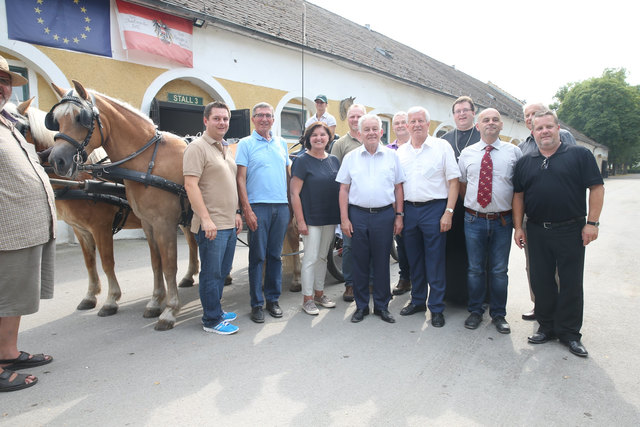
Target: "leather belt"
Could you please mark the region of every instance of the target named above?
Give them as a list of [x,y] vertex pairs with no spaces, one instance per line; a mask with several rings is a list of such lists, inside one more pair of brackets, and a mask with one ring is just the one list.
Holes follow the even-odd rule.
[[512,210],[504,211],[500,212],[486,213],[478,212],[469,208],[465,207],[465,211],[471,214],[472,215],[489,220],[493,220],[498,219],[504,216],[508,215],[512,213]]
[[564,221],[552,222],[537,221],[527,217],[527,221],[534,224],[539,225],[547,229],[551,229],[569,225],[576,223],[580,221],[584,221],[584,217],[577,217]]
[[390,204],[385,206],[376,208],[367,208],[355,205],[348,205],[350,206],[369,213],[378,213],[388,209],[392,207],[394,205]]
[[424,202],[420,202],[404,201],[405,205],[411,205],[415,207],[422,207],[430,204],[433,203],[445,200],[447,199],[432,199],[432,200]]

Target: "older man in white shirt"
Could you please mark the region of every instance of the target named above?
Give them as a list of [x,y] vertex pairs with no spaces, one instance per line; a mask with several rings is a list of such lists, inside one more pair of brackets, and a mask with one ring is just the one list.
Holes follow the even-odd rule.
[[408,112],[408,125],[411,138],[409,143],[402,145],[397,151],[406,179],[404,185],[404,199],[405,215],[403,235],[404,243],[410,266],[412,287],[411,292],[411,300],[399,313],[404,316],[426,311],[428,294],[428,307],[431,314],[431,322],[434,327],[443,327],[445,322],[443,312],[445,306],[443,300],[446,288],[445,265],[446,232],[451,228],[454,209],[458,195],[460,171],[456,162],[453,150],[447,141],[428,135],[430,120],[429,112],[424,107],[412,107]]
[[486,273],[488,277],[489,287],[490,316],[498,332],[505,334],[510,333],[510,327],[505,318],[508,280],[507,272],[513,224],[512,213],[513,185],[512,181],[515,165],[522,156],[521,150],[514,145],[500,141],[499,136],[503,126],[500,114],[497,110],[489,108],[479,114],[476,126],[481,135],[481,140],[463,150],[459,159],[461,192],[464,196],[465,216],[465,234],[469,264],[468,271],[468,285],[469,295],[468,310],[470,314],[464,323],[467,329],[476,329],[482,321],[486,289],[484,279]]
[[353,262],[353,288],[356,305],[356,310],[350,320],[355,323],[361,321],[369,312],[370,293],[369,289],[370,265],[373,270],[373,289],[374,313],[390,324],[396,321],[388,310],[388,304],[391,298],[389,259],[393,235],[401,233],[403,225],[403,194],[402,183],[405,179],[399,160],[395,152],[384,147],[379,143],[383,133],[381,120],[377,115],[369,114],[361,117],[358,123],[359,138],[364,145],[346,154],[335,181],[341,182],[339,197],[342,233],[351,238]]

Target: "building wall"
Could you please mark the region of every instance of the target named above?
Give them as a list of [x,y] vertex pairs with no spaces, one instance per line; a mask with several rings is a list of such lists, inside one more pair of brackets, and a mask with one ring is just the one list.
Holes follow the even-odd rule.
[[[112,1],[111,38],[113,58],[104,57],[34,45],[7,39],[7,32],[4,0],[0,0],[0,53],[32,71],[34,78],[30,80],[32,95],[36,96],[33,106],[47,110],[58,101],[50,86],[52,82],[69,89],[72,79],[82,82],[84,86],[124,101],[148,114],[152,100],[166,101],[169,92],[202,97],[205,103],[215,99],[223,99],[234,109],[252,108],[258,101],[266,101],[275,107],[276,119],[273,133],[280,135],[280,114],[286,105],[303,103],[309,115],[315,113],[314,97],[321,92],[329,98],[329,111],[338,120],[336,132],[342,136],[349,131],[346,121],[340,120],[339,105],[342,98],[355,97],[355,103],[364,104],[368,110],[381,116],[390,123],[394,113],[418,105],[426,107],[431,115],[431,134],[452,129],[454,125],[451,109],[452,99],[364,69],[343,61],[324,57],[243,34],[227,30],[211,24],[204,28],[193,28],[194,68],[188,68],[148,53],[122,49],[115,13],[115,2]],[[517,143],[529,134],[521,118],[504,117],[503,140]],[[390,126],[389,142],[395,138]]]

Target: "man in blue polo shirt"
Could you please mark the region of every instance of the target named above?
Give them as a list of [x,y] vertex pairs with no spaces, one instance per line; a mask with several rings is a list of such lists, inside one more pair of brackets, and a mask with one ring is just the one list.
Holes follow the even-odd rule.
[[[287,195],[287,184],[290,162],[286,143],[282,138],[272,135],[271,128],[274,122],[274,111],[272,106],[262,101],[254,106],[252,112],[252,119],[255,129],[252,134],[239,142],[236,155],[238,194],[249,232],[249,273],[251,304],[252,308],[251,319],[257,323],[264,323],[263,303],[266,299],[266,308],[272,317],[280,318],[283,314],[278,302],[281,292],[282,266],[281,253],[286,230],[290,218]],[[262,281],[263,266],[265,262],[264,287]]]

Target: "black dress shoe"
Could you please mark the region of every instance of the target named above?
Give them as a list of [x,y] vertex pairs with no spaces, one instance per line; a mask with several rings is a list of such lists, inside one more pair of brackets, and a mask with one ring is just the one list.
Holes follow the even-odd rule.
[[411,315],[420,312],[425,312],[426,310],[426,306],[421,306],[411,304],[413,303],[408,303],[400,312],[400,315],[405,316]]
[[382,320],[388,323],[395,323],[396,321],[395,319],[387,309],[382,310],[376,309],[374,309],[374,314],[381,317]]
[[356,323],[361,322],[364,318],[364,316],[369,315],[369,307],[362,309],[356,309],[356,310],[352,316],[351,321],[351,322]]
[[273,302],[267,302],[266,305],[266,309],[272,317],[276,318],[280,318],[283,316],[283,312],[279,306],[278,300]]
[[556,338],[554,334],[550,333],[546,333],[541,331],[537,331],[534,335],[528,337],[528,342],[532,344],[542,344],[547,342]]
[[432,312],[431,318],[431,322],[432,326],[439,328],[444,326],[445,322],[445,320],[442,312],[434,313]]
[[352,302],[354,301],[353,286],[345,286],[345,290],[343,294],[343,300],[346,302]]
[[482,321],[482,315],[478,313],[472,312],[465,321],[464,326],[468,329],[477,329],[480,324]]
[[532,321],[536,320],[535,312],[535,308],[530,311],[531,312],[524,313],[522,314],[522,318],[523,320]]
[[577,356],[582,357],[587,357],[588,353],[586,349],[582,343],[578,340],[571,340],[573,341],[568,341],[567,344],[571,353]]
[[252,307],[251,318],[251,320],[257,323],[264,323],[265,319],[264,320],[264,315],[263,308],[260,306],[255,306],[257,307]]
[[510,326],[506,320],[503,316],[497,316],[492,319],[492,320],[498,332],[504,334],[510,334],[511,331]]

